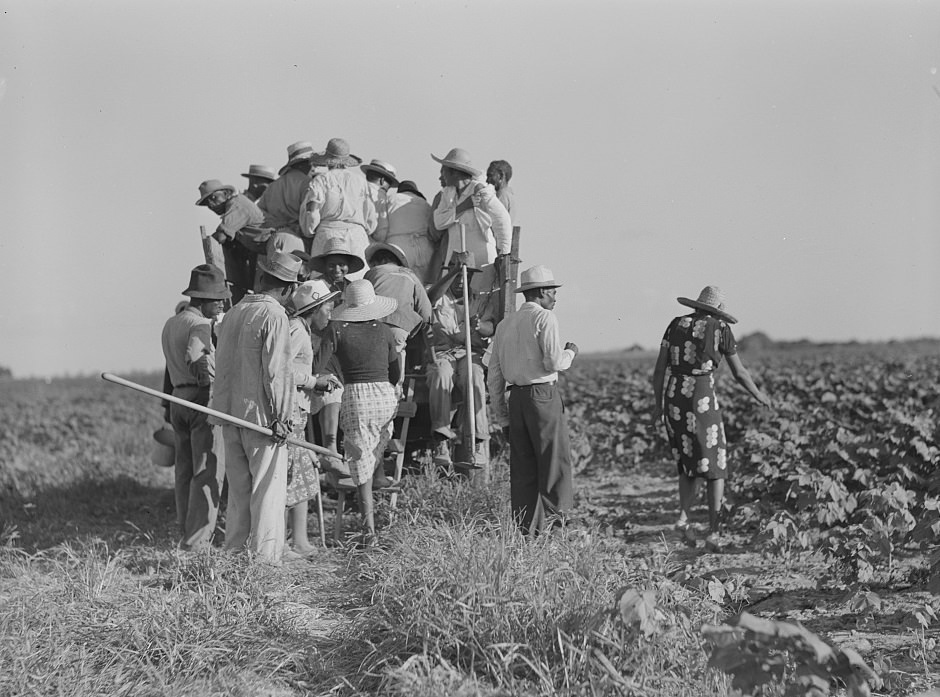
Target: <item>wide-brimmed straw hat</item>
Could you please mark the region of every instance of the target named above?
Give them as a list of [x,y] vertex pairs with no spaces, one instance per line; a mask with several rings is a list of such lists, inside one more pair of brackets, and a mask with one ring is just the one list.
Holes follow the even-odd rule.
[[467,173],[475,177],[480,176],[483,172],[479,169],[473,166],[470,155],[467,151],[461,148],[453,148],[443,158],[439,158],[431,154],[432,159],[441,164],[447,167]]
[[260,178],[274,181],[278,176],[273,168],[262,165],[253,164],[249,166],[249,171],[246,173],[242,173],[241,176],[248,178]]
[[391,181],[393,185],[398,186],[399,184],[395,167],[389,163],[374,158],[370,163],[361,165],[360,168],[364,173],[371,171],[379,174]]
[[320,153],[314,153],[311,158],[312,164],[316,166],[339,166],[352,167],[362,164],[362,159],[350,153],[350,148],[348,142],[341,138],[332,138],[329,141],[325,150]]
[[223,184],[220,180],[214,180],[216,179],[203,181],[199,186],[200,197],[197,201],[195,205],[200,206],[205,204],[205,200],[214,193],[221,190],[228,190],[234,194],[237,191],[235,186]]
[[725,294],[718,286],[706,286],[701,292],[697,300],[693,300],[683,297],[678,297],[677,301],[681,304],[692,308],[701,310],[717,316],[732,324],[737,323],[737,319],[725,311],[724,307],[725,301]]
[[[468,272],[480,272],[481,270],[476,264],[475,256],[473,252],[468,250],[465,254],[467,255],[467,268]],[[456,264],[455,254],[459,253],[455,251],[451,256],[444,268],[447,269],[454,267]]]
[[398,303],[396,299],[385,296],[377,295],[371,282],[365,279],[350,282],[343,294],[343,303],[337,311],[333,313],[332,319],[338,321],[349,321],[353,322],[374,320],[386,317],[397,309]]
[[221,269],[211,264],[203,264],[192,269],[189,286],[181,293],[192,298],[215,300],[221,300],[231,298],[231,293],[226,285],[224,275]]
[[544,265],[536,265],[522,272],[520,279],[520,284],[515,292],[523,292],[529,290],[540,288],[556,288],[563,285],[555,280],[552,271]]
[[298,162],[310,159],[315,151],[312,143],[305,141],[299,141],[292,144],[287,147],[288,157],[287,163],[278,170],[278,176],[282,175],[294,164]]
[[341,292],[332,290],[326,282],[320,279],[314,279],[300,284],[290,298],[288,309],[289,314],[295,315],[301,315],[338,296]]
[[333,255],[340,255],[348,258],[349,268],[349,273],[354,273],[361,270],[365,267],[365,261],[363,258],[351,251],[346,240],[341,237],[336,237],[326,241],[325,247],[321,253],[310,258],[308,264],[308,268],[313,271],[321,273],[326,273],[326,266],[325,257]]
[[264,256],[259,256],[257,263],[258,267],[264,272],[271,276],[287,282],[298,282],[298,273],[301,271],[303,262],[298,256],[287,252],[276,251],[272,253]]
[[408,267],[409,265],[406,253],[401,247],[393,243],[383,242],[374,242],[365,250],[365,258],[371,265],[373,256],[378,252],[384,250],[389,252],[395,256],[401,266]]

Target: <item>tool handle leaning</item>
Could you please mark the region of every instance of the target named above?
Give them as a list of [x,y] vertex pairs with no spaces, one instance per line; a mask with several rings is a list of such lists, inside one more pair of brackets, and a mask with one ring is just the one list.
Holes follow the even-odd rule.
[[[271,429],[259,425],[189,401],[144,386],[106,372],[101,374],[102,379],[137,391],[158,398],[163,399],[218,418],[230,424],[273,437],[274,433]],[[342,456],[328,449],[289,436],[285,442],[334,459],[343,460]]]

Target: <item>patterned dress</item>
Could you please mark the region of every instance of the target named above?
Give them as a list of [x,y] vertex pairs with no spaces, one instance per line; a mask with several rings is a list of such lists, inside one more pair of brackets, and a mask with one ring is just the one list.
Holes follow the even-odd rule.
[[736,343],[730,327],[724,320],[702,312],[675,318],[665,332],[661,346],[668,351],[667,371],[665,383],[664,404],[665,423],[673,454],[677,460],[679,473],[691,477],[722,479],[726,477],[727,461],[726,442],[721,413],[715,393],[714,373],[724,356],[736,354]]

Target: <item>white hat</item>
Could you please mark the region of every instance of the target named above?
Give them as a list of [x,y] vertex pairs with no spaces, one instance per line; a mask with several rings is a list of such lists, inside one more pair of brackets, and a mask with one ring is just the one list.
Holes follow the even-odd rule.
[[529,290],[540,288],[554,288],[559,287],[563,284],[555,281],[552,271],[543,265],[536,265],[522,272],[520,279],[521,283],[515,292],[523,292]]
[[374,320],[386,317],[397,309],[398,303],[396,299],[386,296],[376,295],[372,283],[364,278],[350,283],[343,294],[343,305],[333,314],[332,319],[338,321],[350,321],[354,322]]

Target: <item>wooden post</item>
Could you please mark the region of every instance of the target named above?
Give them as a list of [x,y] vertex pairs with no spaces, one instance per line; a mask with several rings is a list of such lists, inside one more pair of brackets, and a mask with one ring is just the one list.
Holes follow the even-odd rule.
[[[463,285],[463,294],[465,329],[465,342],[467,374],[464,404],[466,413],[464,440],[465,450],[469,444],[468,452],[469,466],[475,467],[475,409],[473,389],[473,357],[472,353],[470,301],[469,296],[469,276],[466,264],[462,264],[461,270]],[[462,223],[460,227],[461,243],[461,250],[466,252],[465,229]]]
[[212,235],[208,234],[205,226],[200,224],[200,230],[205,261],[208,264],[214,265],[225,274],[225,267],[223,251],[220,244]]
[[515,292],[517,287],[518,267],[520,262],[519,253],[521,226],[513,226],[512,231],[512,237],[510,253],[504,264],[499,268],[499,300],[498,321],[502,320],[505,315],[515,312],[516,308],[516,301]]

